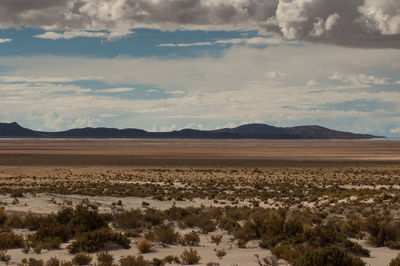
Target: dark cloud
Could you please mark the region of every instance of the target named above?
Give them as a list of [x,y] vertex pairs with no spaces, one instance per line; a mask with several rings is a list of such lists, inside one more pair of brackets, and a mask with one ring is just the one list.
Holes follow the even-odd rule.
[[72,30],[97,30],[104,29],[116,32],[116,36],[123,35],[132,28],[137,26],[159,28],[165,30],[171,30],[183,27],[187,28],[220,29],[257,29],[280,34],[283,38],[291,40],[303,40],[347,46],[371,48],[400,48],[400,1],[396,0],[285,0],[34,0],[1,0],[0,5],[0,26],[4,28],[9,27],[23,26],[40,27],[47,29]]

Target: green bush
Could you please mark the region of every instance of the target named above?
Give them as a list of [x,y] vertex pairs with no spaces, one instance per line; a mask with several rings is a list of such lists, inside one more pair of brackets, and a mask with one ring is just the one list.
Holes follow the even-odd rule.
[[196,264],[200,261],[201,257],[199,256],[197,251],[190,248],[190,250],[186,250],[186,248],[181,255],[182,263],[185,264],[189,265]]

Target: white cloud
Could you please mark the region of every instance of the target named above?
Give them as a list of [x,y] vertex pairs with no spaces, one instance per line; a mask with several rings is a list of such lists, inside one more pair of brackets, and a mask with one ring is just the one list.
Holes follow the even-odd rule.
[[134,90],[135,90],[135,88],[129,87],[122,87],[120,88],[115,88],[105,89],[97,90],[97,92],[106,93],[115,93],[126,92],[130,92]]
[[21,76],[0,76],[0,82],[9,83],[70,83],[75,81],[92,80],[102,80],[100,79],[102,78],[93,76],[91,77],[65,77],[59,76],[49,77],[43,76],[43,77]]
[[360,86],[361,85],[387,85],[391,84],[390,78],[386,77],[377,77],[373,75],[359,74],[353,75],[355,74],[342,74],[336,73],[329,77],[329,79],[333,80],[337,80],[348,83],[352,83],[352,84]]
[[390,132],[394,134],[396,134],[400,133],[400,127],[398,127],[390,129]]
[[79,37],[101,38],[105,38],[109,36],[109,33],[103,32],[83,31],[79,30],[81,31],[66,31],[59,33],[61,32],[48,31],[42,34],[39,34],[34,36],[35,38],[46,39],[54,40],[63,39],[71,39]]
[[185,43],[168,43],[156,45],[159,47],[187,47],[200,46],[223,45],[257,45],[261,46],[268,45],[278,45],[282,44],[287,43],[282,40],[275,37],[270,37],[266,38],[262,37],[255,37],[251,38],[240,38],[226,39],[207,42]]
[[12,39],[6,38],[0,38],[0,44],[10,42],[12,41]]
[[307,83],[307,86],[310,87],[317,86],[319,83],[317,81],[313,80],[309,80]]
[[276,70],[272,71],[267,71],[264,75],[266,78],[271,79],[280,79],[285,77],[286,75],[286,73],[276,71]]

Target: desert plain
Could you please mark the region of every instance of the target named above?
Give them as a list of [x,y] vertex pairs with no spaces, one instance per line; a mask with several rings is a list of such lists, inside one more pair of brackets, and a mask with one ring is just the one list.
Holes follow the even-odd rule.
[[389,265],[399,254],[400,244],[400,141],[394,140],[237,140],[161,139],[0,139],[0,257],[1,263],[12,265],[143,265],[327,265]]

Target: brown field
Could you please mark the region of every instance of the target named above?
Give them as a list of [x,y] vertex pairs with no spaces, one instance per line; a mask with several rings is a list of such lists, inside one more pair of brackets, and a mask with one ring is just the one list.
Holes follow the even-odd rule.
[[[69,262],[73,257],[67,247],[82,235],[70,235],[67,242],[62,242],[54,249],[54,234],[60,231],[40,227],[43,217],[50,217],[64,208],[74,208],[81,205],[101,214],[106,214],[112,227],[107,229],[127,236],[130,246],[126,248],[110,243],[89,253],[95,263],[98,252],[106,251],[113,255],[116,263],[123,257],[139,255],[136,243],[142,238],[152,238],[153,244],[150,252],[143,255],[146,260],[161,259],[169,255],[178,256],[190,246],[181,239],[194,230],[200,234],[199,243],[193,247],[201,257],[200,265],[205,265],[209,262],[220,263],[208,265],[259,265],[255,257],[273,258],[272,253],[280,258],[278,265],[307,265],[295,260],[303,253],[328,246],[342,250],[352,258],[359,258],[368,265],[386,265],[397,255],[400,243],[400,141],[388,140],[175,140],[118,140],[92,139],[88,140],[0,139],[0,209],[0,246],[0,265],[4,248],[11,257],[10,265],[15,265],[28,258],[46,261],[53,257]],[[160,229],[159,220],[163,223],[171,223],[179,236],[179,241],[168,243],[153,236]],[[280,221],[281,231],[270,231],[262,226]],[[11,241],[1,241],[8,238],[21,236],[24,240],[19,246]],[[218,246],[210,240],[219,235],[223,237]],[[219,249],[227,253],[221,259],[215,255]],[[138,211],[134,217],[127,216],[132,209]],[[57,226],[52,219],[48,226]],[[363,248],[369,250],[369,256]]]
[[394,140],[190,140],[132,139],[126,140],[112,139],[65,140],[61,139],[0,139],[0,165],[49,166],[88,166],[93,165],[116,166],[198,166],[202,167],[207,166],[221,167],[226,166],[316,166],[355,165],[361,166],[378,165],[400,165],[400,141]]

